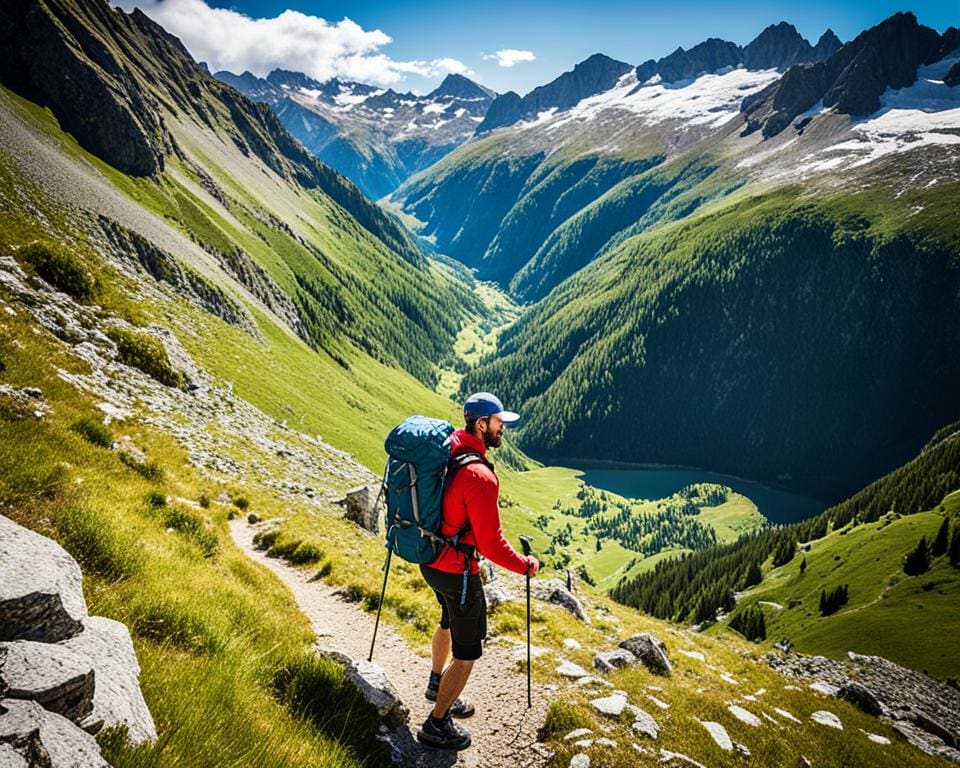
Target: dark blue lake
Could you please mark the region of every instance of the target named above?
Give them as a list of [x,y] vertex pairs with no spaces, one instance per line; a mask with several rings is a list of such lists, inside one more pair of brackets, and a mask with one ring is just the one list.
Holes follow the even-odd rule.
[[828,506],[818,500],[793,493],[783,489],[725,474],[693,469],[664,467],[625,469],[581,469],[584,473],[583,480],[594,487],[610,491],[629,498],[659,499],[670,496],[685,486],[694,483],[713,483],[727,486],[752,500],[760,512],[768,521],[779,524],[799,521],[816,515]]

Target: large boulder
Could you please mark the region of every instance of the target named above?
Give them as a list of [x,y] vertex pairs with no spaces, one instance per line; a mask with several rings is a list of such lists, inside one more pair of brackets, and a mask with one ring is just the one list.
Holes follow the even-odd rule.
[[33,701],[6,699],[0,702],[0,743],[12,747],[14,751],[26,759],[26,764],[34,768],[111,768],[102,757],[99,746],[93,737],[64,717],[48,711]]
[[502,604],[516,600],[518,598],[498,579],[484,585],[484,590],[487,606],[492,612]]
[[880,716],[882,713],[882,707],[876,695],[867,687],[857,682],[849,681],[840,687],[836,695],[840,698],[845,700],[853,704],[866,713],[875,716]]
[[579,599],[568,591],[563,583],[558,579],[547,579],[547,580],[531,582],[531,595],[536,598],[559,606],[567,610],[580,620],[589,624],[591,622]]
[[96,677],[92,712],[83,724],[87,726],[102,722],[105,727],[126,726],[128,742],[135,745],[156,739],[157,733],[153,719],[142,694],[139,684],[140,669],[130,635],[124,624],[107,618],[93,616],[86,618],[83,632],[61,645],[85,658],[93,664]]
[[90,659],[60,644],[41,643],[33,641],[13,641],[0,646],[4,653],[0,675],[6,689],[5,696],[12,699],[24,699],[34,701],[49,711],[60,715],[78,724],[92,712],[95,686],[95,674]]
[[0,641],[25,640],[55,642],[72,637],[82,631],[82,621],[87,615],[87,607],[83,596],[81,571],[75,560],[57,543],[15,523],[0,514],[0,561],[3,565],[3,577],[0,581]]
[[384,670],[380,666],[365,660],[355,660],[339,652],[331,650],[320,650],[319,654],[323,657],[330,658],[344,667],[348,678],[369,704],[375,708],[381,721],[390,728],[395,728],[406,723],[409,716],[409,711],[400,698],[398,693],[389,680]]
[[672,674],[672,665],[668,657],[666,646],[660,639],[649,633],[640,633],[620,642],[620,647],[630,652],[646,666],[649,671],[658,675],[668,676]]

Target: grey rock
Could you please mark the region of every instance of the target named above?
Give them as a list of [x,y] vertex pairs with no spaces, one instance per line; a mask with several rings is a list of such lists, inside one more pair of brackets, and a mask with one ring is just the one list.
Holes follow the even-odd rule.
[[22,640],[5,643],[1,646],[6,653],[0,673],[6,688],[5,697],[35,701],[47,710],[79,723],[93,711],[95,675],[90,659],[61,644],[44,643]]
[[621,642],[620,647],[628,651],[638,658],[651,672],[659,675],[668,676],[673,672],[665,644],[655,636],[649,633],[640,633]]
[[875,716],[882,714],[882,707],[876,696],[869,688],[855,681],[849,681],[839,688],[836,696],[853,704],[866,713]]
[[0,768],[30,768],[30,765],[22,754],[14,749],[12,745],[8,744],[0,744]]
[[38,640],[54,642],[74,636],[82,630],[82,621],[87,615],[87,607],[83,596],[81,571],[75,560],[55,542],[0,515],[0,570],[3,574],[0,584],[0,641],[21,640]]
[[568,591],[562,582],[558,579],[550,579],[542,581],[532,581],[531,586],[531,595],[540,600],[557,605],[567,610],[580,620],[590,624],[591,622],[579,599]]
[[484,589],[487,605],[490,610],[494,610],[502,604],[516,600],[516,596],[503,584],[497,581],[485,584]]
[[91,662],[95,671],[95,685],[92,712],[83,725],[101,722],[107,727],[126,725],[128,741],[136,745],[158,738],[155,725],[139,686],[139,665],[129,632],[124,624],[104,617],[87,617],[83,633],[61,644]]
[[385,672],[380,666],[365,660],[355,660],[337,651],[323,649],[318,652],[323,657],[332,659],[344,667],[348,678],[361,694],[365,700],[375,708],[380,718],[388,727],[395,728],[407,722],[409,715],[409,711],[400,698],[398,693],[387,677]]
[[18,752],[28,757],[28,765],[49,768],[111,768],[102,757],[99,746],[93,737],[62,716],[48,711],[35,702],[10,699],[0,700],[0,709],[4,710],[0,716],[0,743],[10,744]]
[[609,672],[616,668],[620,668],[628,666],[636,662],[637,658],[629,651],[622,648],[607,652],[600,652],[594,655],[594,664],[595,668],[603,672]]
[[556,669],[557,673],[564,677],[575,678],[580,678],[588,676],[588,672],[575,663],[568,661],[563,661]]
[[590,757],[586,754],[581,753],[573,756],[570,761],[569,768],[588,768],[591,764]]
[[352,489],[347,492],[345,497],[337,501],[345,510],[344,517],[364,529],[376,535],[379,531],[379,514],[383,507],[380,494],[375,494],[370,486],[364,485]]
[[658,738],[660,729],[659,725],[652,715],[640,708],[630,704],[628,708],[632,713],[635,719],[631,726],[632,730],[637,733],[652,739]]
[[591,700],[590,703],[596,710],[606,715],[616,717],[627,707],[628,703],[627,696],[620,692],[614,692],[611,696]]

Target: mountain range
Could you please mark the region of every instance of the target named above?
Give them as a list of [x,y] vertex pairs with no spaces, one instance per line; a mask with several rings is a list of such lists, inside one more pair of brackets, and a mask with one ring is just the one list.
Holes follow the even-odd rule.
[[354,181],[369,198],[377,199],[391,192],[411,175],[428,167],[472,136],[497,94],[461,75],[450,73],[435,90],[424,96],[378,88],[367,84],[333,79],[321,83],[302,74],[277,69],[261,79],[248,72],[238,75],[225,71],[216,72],[216,77],[257,102],[269,104],[287,129],[313,154]]
[[[957,229],[949,212],[957,201],[960,92],[947,82],[960,57],[956,28],[939,33],[900,13],[838,47],[829,33],[815,46],[803,46],[789,24],[771,27],[744,49],[713,40],[650,65],[682,80],[670,81],[598,56],[533,93],[555,93],[554,102],[536,101],[536,114],[479,135],[400,187],[391,199],[416,221],[427,245],[460,260],[531,306],[501,337],[498,351],[466,376],[464,388],[504,392],[528,416],[517,435],[522,447],[539,458],[555,461],[605,461],[699,466],[790,484],[826,501],[838,499],[906,460],[939,425],[957,417],[959,406],[947,383],[957,376]],[[827,58],[804,63],[817,50]]]

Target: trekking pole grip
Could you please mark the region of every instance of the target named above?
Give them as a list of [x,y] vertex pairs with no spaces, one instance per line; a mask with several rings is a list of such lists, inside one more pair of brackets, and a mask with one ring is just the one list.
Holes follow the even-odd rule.
[[526,557],[531,555],[531,548],[530,544],[532,540],[531,537],[525,536],[520,536],[519,539],[520,540],[523,553]]

